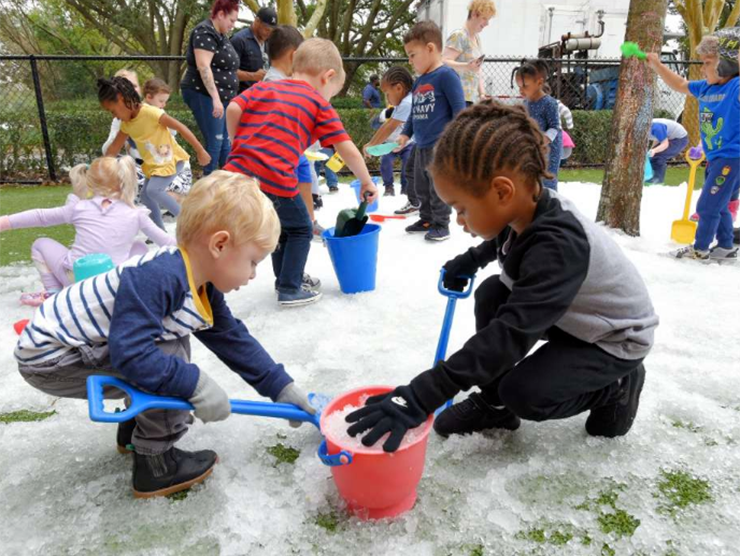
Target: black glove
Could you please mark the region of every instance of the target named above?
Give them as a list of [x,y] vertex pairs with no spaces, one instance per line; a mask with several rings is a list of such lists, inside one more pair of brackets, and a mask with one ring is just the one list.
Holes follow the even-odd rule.
[[443,284],[448,290],[463,291],[469,282],[468,278],[462,278],[462,276],[474,276],[480,267],[478,261],[470,250],[446,262],[443,267],[446,272],[443,280]]
[[346,416],[346,421],[354,424],[347,429],[348,434],[353,437],[367,430],[372,429],[367,435],[362,438],[362,444],[366,446],[373,446],[385,433],[391,433],[383,446],[384,452],[395,452],[399,447],[402,440],[408,429],[414,428],[424,423],[430,414],[422,407],[410,386],[400,386],[390,393],[371,397],[367,401],[365,406],[353,412]]

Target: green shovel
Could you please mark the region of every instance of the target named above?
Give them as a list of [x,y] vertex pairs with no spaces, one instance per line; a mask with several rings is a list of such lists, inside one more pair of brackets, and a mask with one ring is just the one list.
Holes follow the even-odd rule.
[[367,198],[370,192],[366,192],[358,208],[350,208],[340,211],[337,216],[334,237],[348,237],[358,235],[362,230],[369,217],[365,213],[368,205]]

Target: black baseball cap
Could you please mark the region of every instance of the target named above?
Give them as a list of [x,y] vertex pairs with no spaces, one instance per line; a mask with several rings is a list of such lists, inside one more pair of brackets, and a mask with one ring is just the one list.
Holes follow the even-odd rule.
[[273,8],[269,7],[261,7],[257,14],[257,18],[259,18],[261,22],[270,27],[274,27],[277,26],[277,16],[276,12]]

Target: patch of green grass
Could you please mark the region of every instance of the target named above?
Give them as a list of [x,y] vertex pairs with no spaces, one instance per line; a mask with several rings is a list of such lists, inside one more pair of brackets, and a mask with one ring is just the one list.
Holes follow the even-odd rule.
[[[602,183],[604,179],[604,169],[600,168],[570,168],[566,167],[560,169],[558,177],[560,182],[572,181],[583,182]],[[688,181],[689,177],[689,169],[687,165],[668,167],[666,174],[665,184],[671,186],[676,186]],[[704,181],[704,173],[701,167],[697,172],[695,190],[702,188]]]
[[35,422],[44,420],[56,414],[55,410],[48,412],[35,412],[27,410],[20,410],[13,412],[0,414],[0,423],[27,422]]
[[171,501],[176,502],[184,500],[187,498],[190,492],[190,488],[185,490],[181,491],[168,495],[167,498]]
[[462,548],[468,556],[484,556],[485,552],[484,551],[484,546],[481,544],[475,544],[473,545],[466,545]]
[[612,549],[608,543],[604,543],[601,549],[601,555],[604,556],[615,556],[616,554],[615,550],[613,548]]
[[340,522],[340,518],[338,514],[332,511],[328,513],[319,513],[314,520],[315,524],[324,529],[330,533],[335,533],[339,526]]
[[568,524],[552,524],[544,528],[536,527],[532,527],[526,530],[518,532],[514,537],[520,540],[530,541],[541,544],[547,543],[554,546],[564,546],[578,535],[580,539],[581,544],[588,545],[591,541],[590,537],[585,533],[581,534]]
[[614,533],[623,537],[631,537],[639,525],[641,521],[620,508],[611,513],[601,513],[597,519],[600,527],[601,531],[607,534]]
[[[70,225],[63,225],[47,228],[35,228],[15,230],[10,230],[0,234],[0,266],[21,262],[30,262],[30,253],[32,242],[41,237],[46,237],[54,239],[67,246],[71,245],[75,234],[74,228]],[[60,207],[64,205],[67,195],[72,192],[70,186],[54,186],[10,187],[0,187],[0,215],[12,214],[30,209]]]
[[284,445],[283,443],[278,443],[278,444],[268,447],[267,452],[276,458],[277,464],[282,463],[294,464],[300,455],[300,451],[292,447]]
[[655,496],[662,496],[666,501],[659,507],[659,511],[673,515],[678,511],[691,505],[705,503],[712,501],[711,486],[707,480],[695,477],[686,470],[660,470],[661,479],[658,483],[658,492]]
[[693,433],[697,433],[701,431],[702,427],[695,424],[691,421],[683,421],[679,419],[674,419],[671,424],[675,428],[679,428],[687,430]]

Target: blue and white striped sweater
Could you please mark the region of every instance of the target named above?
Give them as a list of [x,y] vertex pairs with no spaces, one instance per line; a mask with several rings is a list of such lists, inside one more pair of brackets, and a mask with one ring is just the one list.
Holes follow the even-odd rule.
[[195,293],[187,255],[177,247],[164,247],[156,251],[129,260],[108,272],[72,285],[46,300],[22,334],[15,350],[15,358],[24,366],[48,364],[80,346],[108,344],[112,365],[133,382],[153,392],[190,398],[197,382],[199,371],[197,366],[162,352],[155,344],[193,334],[233,370],[239,374],[263,395],[275,399],[283,387],[292,380],[280,364],[275,363],[262,347],[250,334],[242,322],[232,316],[220,292],[210,285]]

